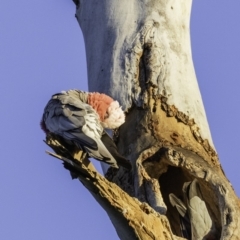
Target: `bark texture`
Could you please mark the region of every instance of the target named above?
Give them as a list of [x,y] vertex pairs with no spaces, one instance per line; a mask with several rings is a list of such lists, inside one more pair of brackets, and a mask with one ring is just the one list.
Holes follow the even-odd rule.
[[78,178],[98,202],[107,212],[113,224],[117,226],[116,230],[120,238],[128,240],[137,239],[161,239],[165,240],[172,239],[180,240],[181,238],[173,235],[172,231],[166,216],[160,214],[150,207],[147,203],[139,201],[138,199],[130,196],[114,183],[107,180],[106,178],[99,174],[83,152],[78,150],[58,136],[49,133],[46,139],[46,144],[52,148],[56,153],[47,152],[48,154],[61,160],[64,162],[64,166],[69,170],[74,178]]
[[[131,172],[121,169],[115,172],[110,168],[106,174],[106,178],[102,177],[91,167],[81,164],[78,170],[78,176],[80,180],[88,189],[109,215],[120,239],[180,239],[181,233],[179,220],[177,211],[171,206],[168,194],[172,193],[181,198],[183,184],[194,179],[198,180],[210,216],[212,220],[215,239],[240,239],[240,206],[239,201],[230,183],[225,176],[212,141],[192,62],[189,26],[191,0],[135,0],[131,1],[125,0],[118,1],[106,0],[81,0],[75,1],[77,5],[76,16],[84,35],[87,59],[89,90],[106,93],[120,102],[126,112],[126,123],[113,134],[120,152],[131,161],[133,168]],[[71,153],[75,160],[80,161]]]

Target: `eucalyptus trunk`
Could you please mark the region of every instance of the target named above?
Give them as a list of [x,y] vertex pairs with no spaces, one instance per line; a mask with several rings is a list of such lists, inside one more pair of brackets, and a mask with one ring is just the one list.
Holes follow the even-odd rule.
[[90,181],[86,178],[81,180],[109,215],[120,239],[180,239],[181,234],[178,213],[171,205],[169,199],[169,194],[173,192],[177,196],[182,196],[182,188],[184,183],[197,179],[199,184],[211,219],[215,230],[215,239],[240,239],[240,215],[239,200],[235,194],[221,167],[211,136],[196,77],[192,60],[189,26],[191,7],[191,0],[96,0],[81,0],[76,2],[76,17],[82,30],[85,42],[88,73],[89,90],[105,93],[118,100],[121,104],[126,113],[126,123],[114,132],[114,138],[118,146],[119,152],[131,161],[133,169],[129,171],[122,169],[115,171],[108,169],[105,179],[99,175]]

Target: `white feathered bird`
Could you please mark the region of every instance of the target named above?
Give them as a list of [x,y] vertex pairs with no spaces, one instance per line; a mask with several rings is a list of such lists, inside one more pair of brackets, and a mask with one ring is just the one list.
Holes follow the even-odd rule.
[[44,110],[41,122],[41,127],[46,134],[50,132],[60,136],[76,145],[80,149],[88,153],[89,157],[92,157],[96,159],[107,163],[116,169],[120,165],[131,170],[131,166],[130,162],[118,153],[117,148],[114,142],[104,130],[104,128],[113,129],[117,128],[125,122],[125,116],[118,102],[113,100],[112,98],[104,94],[83,92],[79,90],[69,90],[53,95]]

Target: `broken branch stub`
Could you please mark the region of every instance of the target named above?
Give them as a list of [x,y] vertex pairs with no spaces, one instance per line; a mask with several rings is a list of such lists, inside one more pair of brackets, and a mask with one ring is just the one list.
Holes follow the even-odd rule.
[[72,145],[68,145],[65,140],[52,134],[49,134],[46,139],[45,143],[57,153],[46,152],[50,155],[61,160],[66,164],[65,168],[69,170],[71,174],[78,178],[108,214],[112,222],[118,226],[116,230],[119,237],[126,240],[139,239],[149,240],[154,239],[162,239],[164,240],[173,239],[177,240],[182,239],[176,236],[175,237],[171,231],[170,226],[166,217],[161,215],[155,211],[146,203],[142,203],[137,199],[130,196],[114,183],[108,181],[106,178],[99,174],[91,163],[82,152],[72,147]]

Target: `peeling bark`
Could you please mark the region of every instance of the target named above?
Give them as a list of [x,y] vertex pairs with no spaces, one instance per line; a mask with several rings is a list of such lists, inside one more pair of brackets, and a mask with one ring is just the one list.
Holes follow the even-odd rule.
[[214,228],[214,239],[240,239],[240,203],[230,183],[227,179],[221,167],[211,136],[197,82],[192,61],[189,31],[189,21],[191,6],[191,0],[168,1],[162,0],[124,0],[120,1],[102,0],[80,0],[75,2],[77,6],[76,17],[84,34],[87,58],[89,90],[101,92],[108,94],[120,102],[126,112],[126,123],[114,133],[114,138],[118,146],[120,153],[131,161],[133,168],[131,172],[120,168],[117,172],[110,168],[104,177],[98,174],[85,157],[83,163],[75,149],[68,149],[65,143],[60,143],[57,148],[48,142],[59,155],[63,156],[62,161],[73,161],[73,170],[79,179],[108,214],[117,232],[120,239],[181,239],[180,224],[177,211],[171,206],[168,194],[172,193],[181,198],[183,184],[197,178]]
[[75,177],[77,177],[88,190],[101,206],[105,209],[114,225],[118,226],[117,230],[118,236],[122,239],[130,240],[135,239],[141,239],[145,240],[152,239],[164,239],[162,240],[174,239],[178,240],[183,239],[173,235],[167,218],[152,209],[148,204],[130,196],[115,184],[107,180],[106,178],[99,174],[91,163],[82,152],[67,143],[60,137],[49,134],[46,139],[46,142],[57,154],[47,152],[53,156],[60,159],[66,164],[65,167],[69,169]]

